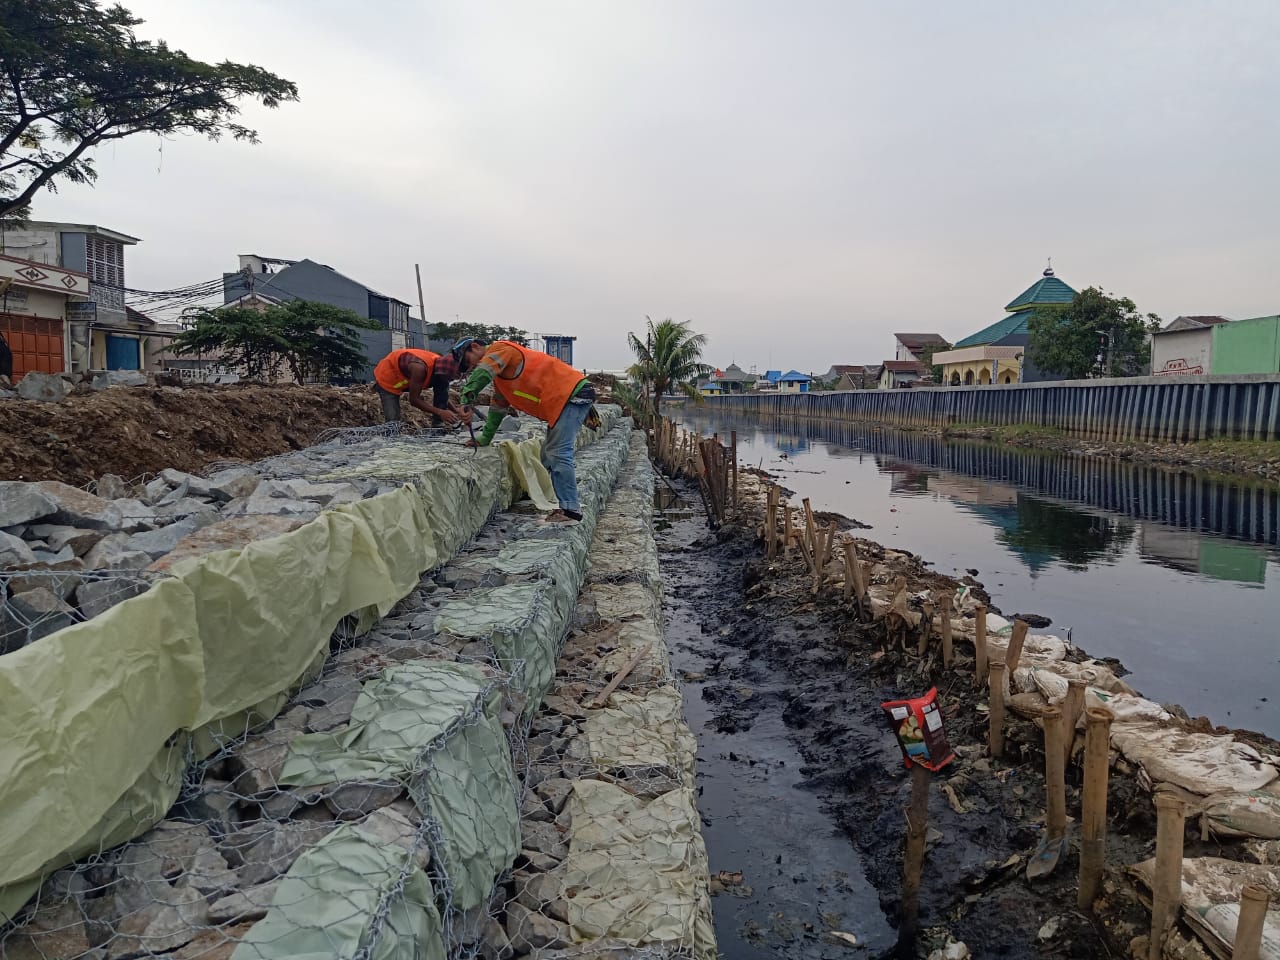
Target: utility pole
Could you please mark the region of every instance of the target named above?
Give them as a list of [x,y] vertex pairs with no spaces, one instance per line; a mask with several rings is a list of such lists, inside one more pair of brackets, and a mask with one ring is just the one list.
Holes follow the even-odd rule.
[[429,338],[427,332],[427,321],[424,302],[420,269],[419,264],[415,263],[415,272],[420,311],[420,318],[423,324],[423,329],[424,341]]

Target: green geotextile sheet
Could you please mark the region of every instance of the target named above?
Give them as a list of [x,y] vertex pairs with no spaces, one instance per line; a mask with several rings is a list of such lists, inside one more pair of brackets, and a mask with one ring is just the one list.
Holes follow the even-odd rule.
[[289,534],[185,561],[144,595],[121,603],[94,620],[65,629],[0,659],[0,921],[9,917],[34,892],[41,874],[83,855],[135,837],[157,821],[177,796],[181,768],[192,751],[206,754],[218,730],[244,731],[246,724],[269,718],[325,655],[330,634],[343,616],[359,612],[366,621],[383,614],[415,587],[422,573],[439,565],[482,526],[493,510],[510,503],[509,457],[536,464],[542,439],[533,437],[509,445],[519,450],[420,454],[417,481],[386,494],[332,510]]
[[577,780],[568,801],[571,826],[568,857],[551,874],[565,889],[569,923],[575,941],[618,940],[633,945],[692,945],[695,958],[707,960],[716,956],[707,878],[708,865],[693,788],[680,788],[646,801],[610,783],[596,780]]
[[453,886],[454,902],[466,910],[484,901],[491,890],[494,876],[510,866],[518,852],[520,835],[515,783],[508,743],[499,717],[504,690],[501,682],[473,664],[419,660],[392,667],[365,683],[353,709],[350,724],[332,733],[302,735],[293,740],[279,779],[282,785],[308,787],[348,780],[398,780],[405,783],[422,813],[438,821],[445,849],[440,851]]
[[[427,874],[408,863],[409,855],[402,849],[364,831],[357,825],[343,825],[301,855],[278,885],[268,915],[251,928],[231,955],[232,960],[346,960],[359,953],[373,960],[445,960],[440,920]],[[383,908],[386,917],[375,930],[373,919]]]

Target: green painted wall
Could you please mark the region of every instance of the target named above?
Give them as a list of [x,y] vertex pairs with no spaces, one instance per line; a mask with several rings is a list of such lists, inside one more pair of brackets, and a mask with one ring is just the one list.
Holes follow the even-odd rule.
[[1213,328],[1213,346],[1211,364],[1211,374],[1280,373],[1280,315],[1250,319],[1221,325]]

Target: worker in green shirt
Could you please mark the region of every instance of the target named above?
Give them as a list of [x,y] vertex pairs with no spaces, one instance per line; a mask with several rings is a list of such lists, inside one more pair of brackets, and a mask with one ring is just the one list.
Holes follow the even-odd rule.
[[548,432],[542,448],[541,460],[550,475],[560,507],[545,518],[548,523],[578,522],[582,516],[577,486],[574,453],[578,432],[592,412],[596,394],[592,385],[582,372],[547,354],[509,341],[496,341],[486,346],[472,342],[456,345],[453,352],[473,363],[473,371],[461,390],[461,404],[467,408],[491,382],[494,388],[494,400],[477,444],[483,447],[491,442],[501,422],[510,410],[521,411],[548,423]]

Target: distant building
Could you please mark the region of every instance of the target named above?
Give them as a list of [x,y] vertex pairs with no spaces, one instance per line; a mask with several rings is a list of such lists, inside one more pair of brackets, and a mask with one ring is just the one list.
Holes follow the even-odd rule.
[[877,373],[877,389],[894,389],[911,387],[922,380],[925,375],[926,369],[923,364],[916,360],[886,360],[879,367]]
[[723,391],[720,384],[712,380],[707,380],[699,383],[697,387],[699,393],[705,396],[718,396],[722,395]]
[[939,334],[933,333],[895,333],[896,349],[895,360],[900,361],[922,360],[924,352],[929,348],[945,348],[949,342]]
[[780,381],[783,374],[781,370],[769,370],[757,379],[755,390],[763,392],[777,392],[780,387]]
[[[45,272],[70,295],[59,317],[50,317],[47,312],[33,315],[27,323],[40,346],[22,350],[31,359],[26,369],[45,369],[56,355],[61,357],[54,370],[121,369],[142,369],[144,354],[144,336],[159,335],[152,320],[126,307],[124,289],[126,285],[125,249],[140,242],[138,238],[96,225],[32,220],[19,227],[0,230],[0,254],[29,261],[35,273]],[[76,275],[87,277],[87,294],[72,278]]]
[[[89,294],[88,274],[22,258],[0,255],[0,333],[12,354],[12,373],[15,381],[31,371],[54,373],[69,369],[69,344],[67,334],[68,311],[77,309]],[[81,354],[87,358],[87,347],[81,347]]]
[[1152,335],[1151,344],[1152,374],[1158,376],[1197,375],[1207,374],[1212,370],[1213,328],[1230,322],[1227,318],[1219,316],[1180,316]]
[[879,369],[878,365],[855,365],[841,364],[832,366],[821,379],[825,381],[835,383],[831,389],[836,390],[875,389],[876,379]]
[[779,391],[783,393],[808,393],[813,380],[811,376],[799,372],[794,369],[779,377]]
[[223,274],[224,304],[230,305],[254,295],[280,302],[296,299],[325,303],[351,310],[362,317],[378,321],[382,329],[358,331],[365,356],[365,364],[351,378],[356,382],[371,382],[373,368],[380,359],[393,350],[411,346],[426,346],[421,320],[411,324],[409,303],[373,289],[327,266],[309,259],[288,260],[251,254],[239,256],[239,270]]
[[1210,374],[1246,374],[1263,373],[1272,374],[1280,372],[1280,316],[1272,315],[1210,326],[1212,340]]
[[573,336],[547,334],[542,336],[544,343],[544,351],[548,354],[557,358],[573,367],[574,345],[577,338]]
[[1052,268],[1047,266],[1040,279],[1004,306],[1008,316],[957,342],[952,349],[934,354],[932,363],[943,368],[942,385],[976,385],[1005,384],[1055,379],[1041,373],[1026,357],[1026,346],[1030,339],[1029,321],[1039,307],[1071,304],[1077,291],[1056,277]]
[[722,393],[729,394],[744,393],[756,384],[757,376],[744,371],[737,365],[732,363],[722,370],[716,369],[709,380],[719,386]]

